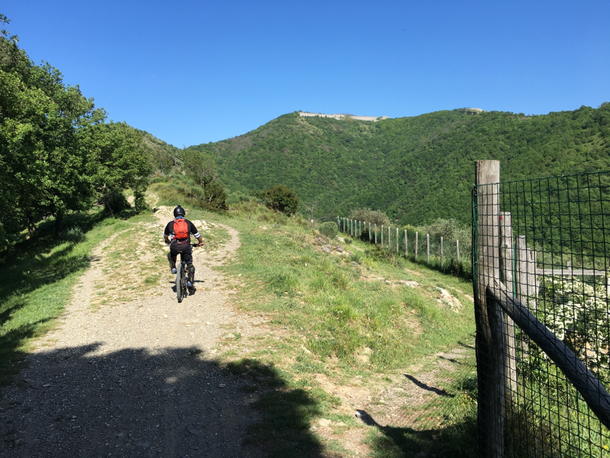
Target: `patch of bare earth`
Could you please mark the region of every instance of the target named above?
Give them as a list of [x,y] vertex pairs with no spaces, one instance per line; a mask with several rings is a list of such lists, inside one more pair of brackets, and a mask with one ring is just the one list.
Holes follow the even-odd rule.
[[54,331],[48,334],[27,357],[29,364],[12,385],[3,390],[0,406],[0,457],[91,457],[106,456],[129,457],[263,457],[261,450],[241,445],[249,427],[258,417],[249,406],[255,398],[242,389],[245,382],[228,373],[216,360],[218,348],[229,327],[245,337],[260,333],[264,323],[239,314],[229,305],[230,292],[222,274],[212,268],[227,262],[240,245],[237,231],[225,226],[231,239],[217,251],[194,250],[197,292],[178,304],[173,286],[174,278],[164,257],[168,250],[159,243],[164,225],[171,219],[170,209],[161,207],[157,213],[158,222],[141,225],[104,242],[93,253],[90,268],[75,287],[73,298]]

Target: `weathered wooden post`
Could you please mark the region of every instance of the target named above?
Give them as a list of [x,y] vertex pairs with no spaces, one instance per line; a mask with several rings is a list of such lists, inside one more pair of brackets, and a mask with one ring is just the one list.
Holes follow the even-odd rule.
[[391,231],[390,233],[391,228],[392,227],[388,226],[388,238],[387,247],[389,252],[391,249]]
[[370,243],[372,238],[371,229],[371,224],[369,221],[368,225],[369,239],[369,243]]
[[418,256],[418,232],[416,232],[415,237],[415,259],[417,262]]
[[408,246],[407,231],[405,228],[404,232],[405,250],[405,258],[408,258]]
[[505,388],[503,338],[503,316],[498,305],[485,294],[487,286],[494,286],[494,280],[500,279],[499,252],[499,197],[500,163],[494,160],[475,161],[476,235],[475,243],[477,257],[473,266],[475,294],[476,347],[478,382],[478,434],[479,456],[486,458],[499,458],[504,456],[504,394]]
[[384,243],[383,234],[384,236],[384,229],[382,224],[381,226],[381,247],[383,247]]
[[374,228],[375,232],[374,241],[375,245],[377,245],[377,225],[375,222]]
[[441,269],[443,266],[443,238],[441,235],[440,240],[440,257]]
[[460,263],[460,258],[459,243],[459,239],[456,239],[456,245],[457,261],[458,266]]
[[521,235],[516,238],[516,291],[518,299],[529,308],[535,314],[537,307],[537,297],[539,286],[537,271],[537,252],[526,247],[526,237]]
[[430,260],[430,247],[429,238],[429,234],[426,234],[426,245],[427,255],[427,259],[426,261],[429,266]]
[[[514,295],[514,270],[515,262],[513,242],[512,220],[510,212],[500,212],[500,269],[501,279],[510,295]],[[507,380],[507,384],[510,388],[512,393],[516,393],[517,387],[516,345],[515,334],[515,328],[513,320],[509,317],[505,316],[504,344],[506,349],[505,360]]]
[[396,231],[396,252],[398,255],[399,251],[399,229],[397,226]]

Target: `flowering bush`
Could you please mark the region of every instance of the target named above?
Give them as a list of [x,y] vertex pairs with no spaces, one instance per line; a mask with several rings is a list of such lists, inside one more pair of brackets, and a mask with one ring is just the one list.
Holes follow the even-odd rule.
[[592,283],[569,277],[546,277],[542,280],[537,313],[537,317],[561,340],[573,350],[575,354],[581,358],[590,369],[602,370],[609,376],[608,344],[610,320],[607,289],[605,284],[596,282]]

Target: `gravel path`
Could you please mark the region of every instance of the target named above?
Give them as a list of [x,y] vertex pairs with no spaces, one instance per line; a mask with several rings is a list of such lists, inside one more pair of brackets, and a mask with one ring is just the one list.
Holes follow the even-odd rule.
[[[256,413],[247,406],[255,399],[243,389],[244,382],[218,366],[214,359],[215,349],[229,328],[248,334],[257,326],[240,316],[228,305],[228,295],[222,274],[212,268],[227,261],[239,247],[239,237],[235,230],[225,226],[231,237],[215,258],[200,250],[195,250],[196,278],[205,281],[197,283],[198,291],[178,305],[173,288],[173,277],[167,269],[158,288],[151,287],[155,294],[124,304],[111,304],[92,309],[90,305],[96,280],[101,274],[104,246],[112,242],[108,239],[93,252],[91,267],[82,277],[58,327],[38,342],[37,348],[28,355],[29,366],[21,372],[14,384],[3,390],[0,406],[0,456],[5,457],[252,457],[265,455],[259,450],[241,445],[247,429],[256,419]],[[160,223],[171,219],[163,212],[158,212]]]

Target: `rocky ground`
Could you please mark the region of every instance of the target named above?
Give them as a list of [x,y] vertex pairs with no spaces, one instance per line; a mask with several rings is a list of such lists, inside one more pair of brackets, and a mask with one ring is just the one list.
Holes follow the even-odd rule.
[[[224,246],[212,253],[197,249],[194,254],[197,271],[197,292],[178,305],[173,286],[174,277],[166,265],[156,284],[149,285],[146,294],[135,294],[126,288],[124,294],[109,291],[111,284],[120,280],[106,274],[108,246],[117,241],[107,240],[95,250],[90,268],[76,286],[72,302],[67,308],[56,329],[38,342],[38,346],[28,357],[28,367],[22,371],[13,385],[5,389],[0,404],[0,424],[3,431],[0,443],[0,457],[152,457],[251,457],[264,455],[260,450],[242,445],[247,429],[258,417],[249,405],[255,397],[242,389],[245,382],[220,367],[215,360],[216,347],[229,328],[241,333],[256,332],[257,323],[249,323],[247,317],[237,315],[227,304],[229,295],[222,274],[212,268],[228,261],[240,245],[236,230],[227,227],[230,239]],[[170,219],[169,208],[157,210],[158,224],[148,229],[160,238],[163,226]],[[127,250],[123,261],[132,261]]]

